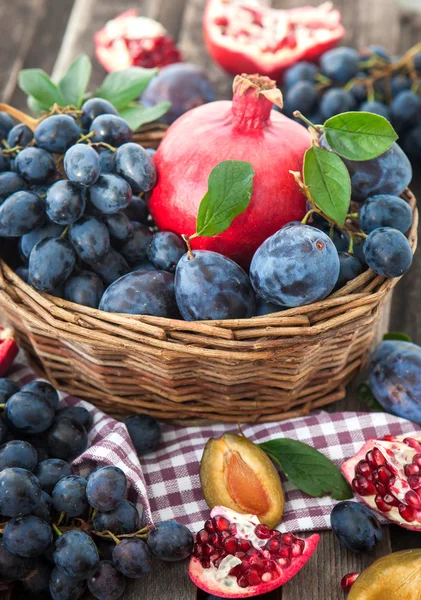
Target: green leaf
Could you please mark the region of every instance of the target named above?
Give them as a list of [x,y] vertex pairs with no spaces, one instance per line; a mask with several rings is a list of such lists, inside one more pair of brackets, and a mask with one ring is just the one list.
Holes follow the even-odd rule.
[[384,334],[383,339],[384,340],[393,340],[409,342],[411,343],[412,341],[411,337],[406,334],[402,332],[391,332]]
[[347,169],[340,157],[333,153],[316,146],[314,146],[306,151],[303,170],[305,184],[309,187],[311,196],[316,206],[328,217],[336,222],[340,227],[344,225],[349,208],[351,196],[351,187],[349,174]]
[[250,202],[253,188],[253,178],[255,173],[251,164],[245,161],[227,160],[220,163],[212,169],[208,181],[208,190],[203,198],[199,207],[196,224],[196,236],[212,236],[222,233],[230,226],[234,218],[243,212],[248,206]]
[[48,106],[40,104],[37,100],[31,96],[27,96],[27,103],[28,107],[31,111],[33,114],[38,115],[42,113],[42,111],[48,110],[49,108]]
[[336,500],[345,500],[353,497],[352,490],[339,469],[331,460],[321,453],[308,445],[298,441],[285,438],[280,438],[259,444],[260,448],[265,451],[272,460],[279,465],[290,481],[303,492],[311,496],[320,497],[329,494]]
[[374,396],[370,386],[366,382],[359,385],[357,391],[357,395],[359,400],[365,403],[370,412],[384,412],[383,408]]
[[60,88],[67,105],[71,105],[79,108],[82,103],[83,98],[89,83],[92,67],[90,59],[86,54],[80,54],[71,65],[59,83]]
[[61,106],[67,105],[60,89],[50,78],[47,73],[40,69],[27,69],[20,71],[18,78],[18,85],[28,96],[32,96],[40,105],[45,106],[47,110],[53,106],[56,103]]
[[105,99],[109,101],[119,110],[126,107],[135,99],[139,97],[146,88],[152,78],[158,73],[158,69],[146,69],[139,67],[133,67],[121,71],[110,73],[104,80],[100,88],[96,91],[94,95]]
[[168,111],[171,106],[171,102],[163,102],[151,107],[144,107],[138,103],[139,104],[129,106],[120,110],[119,111],[120,116],[127,121],[132,131],[135,131],[145,124],[158,120]]
[[336,153],[345,158],[356,161],[365,161],[376,157],[387,151],[390,147],[398,138],[396,133],[388,120],[381,116],[375,114],[364,112],[347,112],[332,117],[325,122],[324,127],[325,136],[330,147]]

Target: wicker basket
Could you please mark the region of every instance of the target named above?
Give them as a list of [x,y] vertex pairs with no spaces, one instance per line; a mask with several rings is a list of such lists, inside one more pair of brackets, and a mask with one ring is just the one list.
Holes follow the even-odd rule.
[[[202,322],[188,322],[154,317],[105,313],[37,292],[18,277],[5,261],[0,259],[0,303],[4,318],[14,327],[17,339],[35,369],[60,389],[91,401],[116,417],[135,412],[146,412],[163,419],[206,419],[237,422],[269,421],[299,416],[344,397],[346,386],[363,365],[378,328],[383,310],[398,279],[386,280],[369,270],[323,301],[252,319]],[[136,141],[156,148],[165,129],[147,128],[136,135]],[[418,213],[414,196],[408,189],[403,195],[412,207],[414,216],[409,238],[414,253],[417,245]]]

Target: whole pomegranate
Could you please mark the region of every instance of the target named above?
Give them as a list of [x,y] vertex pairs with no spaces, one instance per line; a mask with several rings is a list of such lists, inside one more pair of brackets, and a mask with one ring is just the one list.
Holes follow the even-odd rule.
[[248,266],[255,251],[261,243],[288,222],[302,219],[306,211],[305,200],[289,171],[301,171],[304,153],[310,146],[310,135],[305,128],[273,109],[274,103],[282,108],[282,96],[275,83],[267,77],[256,75],[236,76],[233,86],[234,95],[232,101],[217,101],[193,109],[180,118],[169,128],[154,158],[158,174],[158,182],[153,191],[149,204],[150,211],[158,227],[163,230],[170,230],[180,234],[192,235],[196,230],[196,219],[200,203],[207,190],[208,177],[212,169],[220,162],[226,160],[239,160],[251,162],[255,173],[252,198],[247,210],[233,220],[232,225],[223,233],[211,238],[204,237],[192,239],[192,248],[216,251],[231,258],[243,266]]

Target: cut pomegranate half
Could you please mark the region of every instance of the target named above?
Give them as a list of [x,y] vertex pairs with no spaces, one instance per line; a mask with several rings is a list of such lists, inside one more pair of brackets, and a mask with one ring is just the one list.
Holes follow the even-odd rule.
[[208,593],[223,598],[245,598],[260,595],[271,591],[283,585],[299,571],[314,553],[320,539],[319,535],[315,534],[306,539],[299,538],[290,533],[281,533],[261,524],[256,516],[240,514],[225,507],[217,506],[212,511],[202,530],[197,533],[195,545],[189,566],[189,575],[196,586]]
[[341,23],[341,16],[338,10],[334,10],[331,3],[327,2],[317,7],[308,6],[287,10],[272,9],[261,0],[208,0],[204,15],[203,25],[204,37],[210,55],[220,66],[233,75],[243,72],[251,73],[256,72],[279,80],[285,70],[299,60],[316,60],[326,51],[334,46],[344,35],[345,31]]
[[341,470],[353,489],[367,505],[387,519],[405,528],[413,530],[421,530],[421,437],[397,436],[399,437],[386,436],[386,438],[369,440],[357,454],[342,465]]
[[131,9],[119,15],[112,20],[108,21],[104,27],[94,35],[94,39],[96,55],[99,61],[108,72],[118,71],[134,66],[138,66],[146,68],[160,67],[182,61],[181,54],[172,38],[161,24],[150,18],[139,16],[137,9]]

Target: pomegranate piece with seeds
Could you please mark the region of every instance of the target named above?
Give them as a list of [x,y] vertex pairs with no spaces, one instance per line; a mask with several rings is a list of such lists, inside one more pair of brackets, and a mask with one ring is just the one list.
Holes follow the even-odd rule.
[[[189,575],[193,582],[201,589],[210,594],[223,598],[245,598],[267,593],[283,585],[299,571],[309,559],[316,549],[320,536],[316,534],[306,539],[301,539],[290,533],[282,534],[278,531],[261,524],[256,516],[248,514],[241,514],[222,506],[216,506],[211,512],[211,518],[206,521],[204,528],[196,536],[197,541],[189,565]],[[209,538],[204,534],[209,534],[209,529],[213,530],[212,534],[215,538]],[[229,533],[226,526],[228,520],[228,525]]]
[[419,451],[421,447],[421,436],[402,436],[394,437],[389,435],[382,439],[369,440],[357,454],[343,464],[341,470],[353,489],[367,505],[385,518],[411,530],[421,530],[421,455]]
[[150,18],[139,16],[136,9],[131,9],[119,15],[108,23],[99,31],[94,36],[95,49],[98,60],[108,72],[119,71],[134,66],[149,68],[160,67],[182,61],[181,53],[177,48],[174,40],[160,23]]

